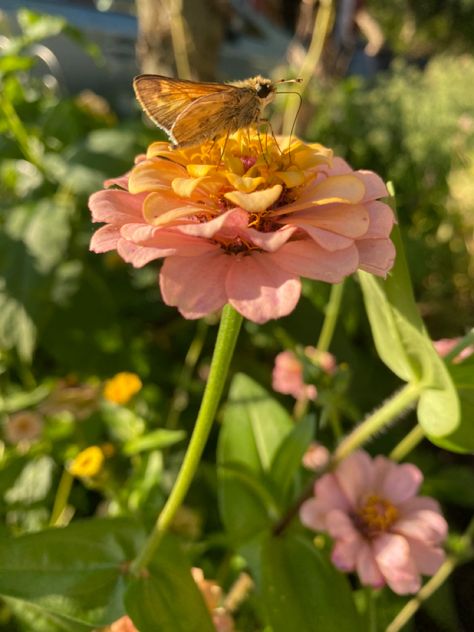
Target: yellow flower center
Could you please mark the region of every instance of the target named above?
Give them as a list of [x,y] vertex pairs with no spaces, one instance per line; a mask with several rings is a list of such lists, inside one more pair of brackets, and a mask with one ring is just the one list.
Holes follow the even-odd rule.
[[393,504],[386,500],[375,494],[371,494],[366,499],[364,504],[359,508],[355,514],[354,519],[357,527],[367,538],[371,538],[389,530],[398,517],[399,513],[397,508]]
[[[170,149],[167,143],[155,142],[149,147],[146,160],[138,163],[132,171],[129,181],[129,191],[134,194],[148,193],[143,206],[144,219],[150,224],[158,227],[207,222],[233,208],[239,208],[248,213],[248,227],[261,232],[273,232],[282,227],[281,220],[287,206],[296,201],[304,188],[317,177],[320,167],[330,166],[332,159],[332,151],[318,144],[306,144],[297,139],[282,138],[277,141],[271,134],[259,133],[254,130],[241,130],[226,138],[206,142],[198,146],[180,149]],[[229,244],[231,240],[219,235],[219,243],[228,254],[240,254],[255,248],[238,239]]]

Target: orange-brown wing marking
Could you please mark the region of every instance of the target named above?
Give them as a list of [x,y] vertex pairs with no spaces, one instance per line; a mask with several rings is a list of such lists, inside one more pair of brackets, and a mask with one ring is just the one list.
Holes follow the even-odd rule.
[[236,88],[227,86],[228,90],[203,96],[195,100],[179,113],[171,131],[177,145],[183,146],[190,145],[215,136],[223,132],[232,132],[239,128],[236,122],[239,111],[239,100],[235,95]]
[[133,84],[137,99],[146,113],[154,123],[169,133],[179,113],[195,100],[203,96],[224,90],[228,90],[228,86],[224,84],[201,83],[170,78],[157,75],[140,75],[134,79]]

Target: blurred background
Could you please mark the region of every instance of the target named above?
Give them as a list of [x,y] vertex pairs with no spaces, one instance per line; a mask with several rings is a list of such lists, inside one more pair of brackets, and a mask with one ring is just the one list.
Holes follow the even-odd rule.
[[[432,339],[460,337],[474,324],[474,0],[340,0],[61,0],[0,0],[0,419],[3,425],[1,504],[9,531],[20,532],[45,526],[63,463],[90,444],[113,444],[106,479],[73,488],[73,503],[77,518],[104,511],[154,516],[181,457],[180,445],[165,469],[154,453],[164,448],[157,439],[135,448],[123,445],[160,429],[191,429],[213,347],[215,321],[190,322],[162,303],[157,284],[158,262],[136,271],[113,253],[98,256],[87,250],[93,230],[87,206],[88,195],[101,188],[105,179],[123,174],[161,131],[146,124],[134,99],[131,81],[140,72],[222,82],[260,74],[277,79],[309,73],[296,130],[303,139],[329,145],[355,168],[370,168],[394,183],[401,226],[418,303]],[[376,357],[356,278],[345,285],[341,314],[331,350],[344,369],[340,384],[326,392],[345,429],[394,390],[398,382]],[[307,282],[298,309],[287,318],[260,327],[246,322],[233,365],[270,389],[273,357],[286,346],[316,344],[330,290],[326,284]],[[474,471],[451,454],[425,451],[418,458],[428,476],[429,491],[448,503],[448,518],[462,530],[474,505]],[[135,404],[119,412],[100,400],[102,382],[121,370],[138,374],[144,385]],[[212,471],[203,467],[194,494],[196,506],[208,504],[209,512],[196,516],[198,533],[218,527]],[[474,617],[468,609],[443,618],[432,603],[433,613],[419,615],[419,630],[467,630]],[[9,437],[7,429],[13,415],[32,410],[41,421],[41,430],[27,443]],[[473,580],[474,572],[465,570],[444,613],[460,601]],[[274,104],[274,128],[278,131],[289,96],[280,96]],[[402,437],[408,425],[396,430]]]

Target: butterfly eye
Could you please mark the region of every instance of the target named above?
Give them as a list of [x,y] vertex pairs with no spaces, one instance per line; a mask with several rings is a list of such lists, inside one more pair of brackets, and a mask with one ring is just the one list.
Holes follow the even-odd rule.
[[257,88],[256,93],[257,91],[257,96],[260,98],[264,98],[268,96],[272,91],[272,87],[271,84],[260,84]]

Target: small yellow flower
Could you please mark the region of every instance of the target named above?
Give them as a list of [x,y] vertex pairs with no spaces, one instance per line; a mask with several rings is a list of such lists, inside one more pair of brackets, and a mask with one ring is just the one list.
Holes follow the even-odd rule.
[[90,446],[78,454],[74,459],[68,468],[71,475],[77,477],[92,477],[98,474],[102,467],[104,460],[104,452],[97,446]]
[[142,387],[142,383],[140,379],[136,374],[128,372],[120,372],[110,379],[106,381],[104,388],[103,395],[106,400],[119,404],[126,404]]

